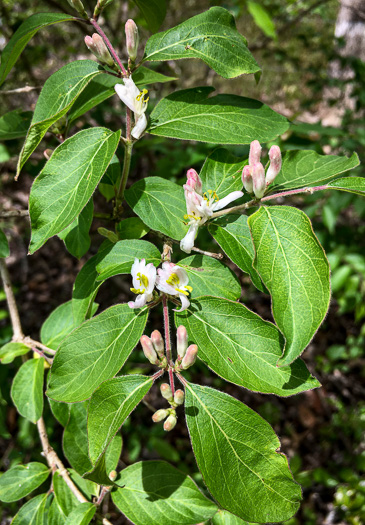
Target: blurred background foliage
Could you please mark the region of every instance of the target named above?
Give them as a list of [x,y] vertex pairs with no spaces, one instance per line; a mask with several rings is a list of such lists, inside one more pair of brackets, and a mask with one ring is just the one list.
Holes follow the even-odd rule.
[[[277,431],[296,478],[303,488],[304,501],[299,513],[286,525],[322,525],[339,524],[360,525],[365,523],[365,448],[363,439],[365,427],[364,381],[365,345],[365,202],[358,196],[338,192],[296,197],[294,202],[308,214],[331,263],[333,297],[328,317],[304,355],[307,365],[323,384],[323,388],[286,399],[254,394],[223,382],[199,362],[188,374],[192,380],[221,388],[258,411]],[[365,35],[365,5],[361,0],[278,0],[246,1],[170,0],[162,29],[167,29],[216,4],[229,9],[236,18],[238,29],[248,38],[249,46],[264,72],[258,85],[251,75],[227,81],[221,78],[201,62],[192,60],[150,64],[155,70],[179,79],[167,84],[155,84],[150,91],[150,108],[162,97],[175,90],[200,85],[213,85],[218,92],[233,93],[260,99],[288,117],[292,123],[290,130],[277,142],[282,149],[313,149],[319,153],[348,155],[355,150],[362,159],[365,148],[364,108],[365,94]],[[59,238],[53,238],[37,254],[26,257],[30,226],[25,219],[10,219],[2,224],[11,245],[10,267],[25,333],[38,339],[40,326],[54,308],[70,298],[73,282],[80,268],[101,242],[96,229],[101,226],[113,229],[113,225],[95,219],[92,229],[92,247],[88,255],[78,261],[68,253]],[[1,90],[0,115],[15,109],[33,111],[43,81],[64,64],[76,59],[91,58],[83,42],[88,29],[81,23],[52,26],[36,33]],[[127,421],[123,431],[124,444],[120,467],[142,459],[163,458],[192,475],[197,482],[201,482],[182,417],[174,431],[165,436],[161,425],[152,425],[150,408],[142,403]],[[176,141],[149,136],[136,145],[131,178],[159,175],[182,184],[187,168],[200,169],[205,158],[215,147],[201,143]],[[12,364],[0,367],[0,468],[4,470],[16,463],[39,459],[40,448],[35,426],[18,415],[10,399],[10,384],[21,361],[20,356]],[[18,184],[13,181],[14,169],[22,143],[21,139],[0,143],[0,209],[26,208],[30,185],[45,162],[42,150],[58,146],[56,137],[49,133],[42,145],[28,162]],[[0,50],[24,20],[33,13],[47,11],[72,12],[66,0],[2,0],[0,7]],[[121,55],[125,58],[124,23],[131,16],[139,24],[143,44],[151,34],[133,2],[114,0],[101,17],[104,28]],[[116,96],[95,108],[76,122],[71,132],[96,124],[119,129],[124,111]],[[242,301],[266,319],[272,319],[269,297],[258,293],[244,274],[236,272],[243,286]],[[116,277],[101,288],[98,298],[100,309],[127,299],[129,279]],[[45,417],[52,444],[62,456],[62,428],[53,418],[47,405]],[[12,335],[3,291],[0,289],[0,345],[9,341]],[[141,351],[135,350],[124,372],[150,372]],[[110,212],[111,205],[99,194],[93,198],[97,212]],[[9,523],[17,508],[18,502],[3,509],[3,524]],[[157,409],[164,405],[154,388],[146,403]],[[200,248],[212,249],[210,235],[199,233]],[[236,155],[248,155],[248,146],[230,147]],[[157,311],[151,319],[150,327],[162,329]],[[27,85],[35,89],[19,94],[6,92]],[[92,10],[95,0],[83,0],[86,7]],[[364,176],[364,167],[360,166],[353,175]],[[122,518],[115,517],[115,524],[126,523]],[[175,260],[182,256],[176,248]]]

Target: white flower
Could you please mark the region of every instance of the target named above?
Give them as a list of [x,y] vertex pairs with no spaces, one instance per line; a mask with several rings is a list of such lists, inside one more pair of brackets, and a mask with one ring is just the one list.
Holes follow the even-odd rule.
[[158,269],[158,274],[156,282],[156,287],[164,293],[171,295],[177,295],[181,302],[181,307],[180,311],[186,310],[189,306],[190,302],[187,297],[192,290],[192,286],[188,286],[189,279],[186,270],[173,263],[167,262],[163,262],[162,268]]
[[147,97],[148,90],[144,89],[141,92],[137,87],[131,77],[123,78],[123,84],[115,84],[115,90],[117,94],[127,107],[132,110],[134,114],[135,124],[132,130],[131,135],[138,140],[147,126],[147,119],[145,113],[147,108],[149,97]]
[[153,296],[153,291],[156,279],[156,268],[152,263],[146,264],[145,258],[139,261],[136,257],[131,269],[131,273],[133,281],[133,288],[130,288],[132,292],[138,295],[134,303],[133,301],[128,302],[128,306],[131,308],[142,308],[147,302],[152,300]]
[[201,191],[202,183],[200,178],[194,170],[189,170],[187,174],[188,180],[184,187],[187,210],[187,214],[183,218],[188,221],[189,229],[187,233],[180,243],[181,250],[189,254],[194,246],[194,241],[196,237],[199,227],[212,217],[213,213],[223,208],[233,201],[243,196],[243,191],[235,191],[220,200],[215,191],[210,190],[202,195]]

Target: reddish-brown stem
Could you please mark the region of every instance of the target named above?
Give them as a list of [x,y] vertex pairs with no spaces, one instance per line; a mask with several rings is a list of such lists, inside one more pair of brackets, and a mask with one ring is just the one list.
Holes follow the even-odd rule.
[[52,359],[47,356],[40,350],[35,347],[32,347],[33,352],[35,352],[45,359],[46,360],[48,364],[52,365],[53,361]]
[[186,380],[180,373],[176,372],[176,375],[177,377],[184,386],[186,386],[187,382]]
[[90,22],[98,33],[102,38],[109,50],[113,58],[120,69],[123,75],[124,76],[128,76],[128,74],[117,54],[111,43],[108,38],[95,19],[91,18]]
[[[163,308],[164,330],[165,336],[166,354],[167,360],[170,367],[173,367],[171,352],[171,344],[170,331],[169,320],[168,301],[167,296],[163,293]],[[169,376],[169,380],[172,393],[174,395],[175,390],[174,381],[174,376],[172,368],[169,368],[168,372]]]
[[165,370],[161,370],[157,372],[152,376],[151,377],[154,381],[156,380],[164,374]]

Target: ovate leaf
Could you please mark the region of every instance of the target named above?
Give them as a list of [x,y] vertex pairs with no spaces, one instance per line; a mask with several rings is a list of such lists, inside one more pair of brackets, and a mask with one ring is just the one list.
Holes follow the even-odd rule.
[[88,427],[89,455],[93,465],[97,462],[101,455],[106,449],[114,436],[131,412],[141,401],[148,392],[154,382],[152,378],[139,375],[131,375],[129,376],[119,376],[103,383],[93,394],[89,402],[88,415]]
[[200,297],[192,302],[190,307],[182,313],[176,313],[176,326],[183,324],[191,338],[191,342],[197,343],[199,349],[198,356],[215,372],[227,380],[251,390],[283,396],[288,396],[303,391],[320,386],[317,380],[310,375],[303,361],[297,360],[291,365],[280,368],[276,366],[284,348],[284,341],[276,326],[249,310],[242,304],[213,297]]
[[68,421],[63,434],[63,450],[66,457],[71,466],[81,475],[82,475],[91,469],[92,465],[88,456],[87,441],[87,402],[85,403],[74,403],[70,405],[70,412]]
[[166,0],[134,0],[135,4],[137,5],[146,21],[149,28],[152,32],[157,31],[164,19],[166,15]]
[[126,219],[125,219],[120,222],[116,224],[116,232],[120,240],[127,239],[138,239],[143,237],[151,230],[138,217],[131,217]]
[[23,505],[15,516],[11,523],[13,525],[44,525],[44,514],[48,496],[48,494],[40,494],[35,497]]
[[242,189],[242,180],[241,178],[242,170],[247,161],[235,156],[230,152],[223,148],[217,148],[207,157],[199,175],[202,181],[203,191],[205,192],[211,190],[215,191],[220,199],[226,196],[233,191],[238,191]]
[[1,141],[17,139],[26,136],[30,123],[32,116],[32,112],[18,110],[14,110],[0,117],[0,139]]
[[234,398],[214,389],[187,383],[185,390],[186,397],[185,404],[186,419],[196,460],[205,482],[211,494],[222,507],[245,520],[263,523],[282,521],[289,519],[298,510],[301,493],[299,485],[294,482],[285,456],[277,452],[280,442],[269,424],[248,407]]
[[365,197],[365,178],[361,177],[349,177],[347,178],[341,178],[333,181],[328,184],[329,189],[335,189],[357,194]]
[[88,525],[94,516],[96,510],[96,506],[92,503],[88,502],[84,502],[79,504],[68,516],[66,520],[65,525]]
[[112,492],[112,500],[122,513],[136,525],[189,525],[202,522],[216,513],[217,506],[203,495],[190,477],[163,461],[147,461],[134,464],[124,469],[117,481],[120,488]]
[[25,465],[17,465],[4,473],[0,478],[0,501],[7,502],[11,502],[16,501],[24,497],[40,486],[49,476],[50,470],[46,465],[36,462]]
[[27,354],[30,350],[30,348],[22,343],[18,343],[10,342],[0,348],[0,360],[2,364],[8,364],[12,362],[18,356]]
[[217,144],[247,144],[256,139],[263,143],[272,140],[286,131],[289,126],[287,119],[259,101],[234,95],[222,94],[209,98],[208,95],[215,89],[211,87],[200,87],[175,92],[160,101],[150,115],[150,124],[147,130],[150,134],[179,139],[192,140]]
[[111,378],[118,372],[141,337],[147,320],[148,309],[144,308],[137,311],[132,309],[126,304],[113,306],[97,316],[84,323],[71,334],[60,346],[56,354],[51,370],[47,394],[52,399],[65,402],[76,402],[88,399],[95,390],[102,382]]
[[24,21],[14,34],[4,49],[1,56],[0,73],[0,85],[2,84],[28,42],[40,28],[66,21],[72,21],[77,19],[67,14],[53,13],[38,13],[31,16]]
[[258,27],[263,31],[265,35],[271,38],[276,39],[276,32],[274,23],[272,19],[267,11],[263,6],[256,2],[248,1],[247,4],[248,10],[255,22]]
[[56,471],[53,477],[53,488],[56,502],[59,509],[64,519],[79,505],[79,502],[75,495],[73,494],[60,474],[59,475],[59,471]]
[[30,195],[29,208],[31,220],[32,234],[30,246],[30,253],[34,253],[38,249],[51,237],[70,225],[80,213],[89,200],[112,158],[119,142],[120,131],[114,133],[104,128],[90,128],[80,132],[68,139],[57,148],[33,184]]
[[300,209],[284,206],[274,206],[270,207],[262,207],[250,217],[248,221],[256,251],[256,255],[254,265],[272,296],[272,309],[274,318],[286,341],[285,349],[282,357],[279,361],[280,366],[287,365],[297,358],[307,346],[325,317],[329,306],[330,296],[330,286],[329,265],[324,252],[313,231],[309,218]]
[[188,229],[184,222],[184,216],[186,213],[186,206],[183,188],[172,182],[158,177],[148,177],[137,182],[126,192],[125,196],[128,204],[147,226],[175,239],[180,240],[184,237]]
[[43,408],[43,387],[44,365],[45,361],[44,357],[39,359],[31,359],[22,364],[14,378],[11,389],[11,397],[19,413],[24,417],[34,423],[42,416]]
[[58,234],[59,238],[63,240],[67,249],[71,254],[79,259],[88,251],[91,243],[89,232],[93,218],[93,202],[92,198],[86,205],[77,218],[67,227]]
[[217,219],[208,225],[208,230],[229,258],[243,271],[249,274],[254,285],[261,291],[266,291],[257,272],[253,267],[254,254],[254,248],[248,224],[248,217],[245,215],[239,215],[232,214]]
[[175,60],[185,58],[198,58],[202,60],[224,78],[233,78],[246,73],[256,73],[260,68],[248,49],[246,39],[237,31],[234,18],[227,10],[221,7],[214,7],[203,13],[193,17],[173,28],[161,33],[152,36],[147,42],[143,61]]

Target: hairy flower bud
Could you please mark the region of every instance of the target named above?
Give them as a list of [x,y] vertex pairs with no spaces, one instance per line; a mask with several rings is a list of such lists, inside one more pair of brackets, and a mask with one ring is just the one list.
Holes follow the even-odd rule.
[[82,0],[68,0],[68,2],[72,8],[73,7],[83,18],[88,18],[88,16],[85,10],[84,6],[81,1]]
[[163,427],[165,431],[170,431],[176,426],[177,420],[176,415],[173,414],[169,416],[164,423]]
[[154,330],[151,335],[151,339],[154,347],[160,359],[164,358],[164,341],[161,334],[158,330]]
[[170,387],[167,383],[163,383],[160,387],[161,394],[163,398],[164,398],[168,401],[171,402],[173,401],[173,397],[172,392]]
[[189,169],[187,172],[187,181],[186,186],[187,186],[189,190],[193,190],[194,191],[200,195],[202,195],[202,182],[197,172],[193,169]]
[[263,166],[260,161],[259,163],[254,164],[252,168],[252,173],[253,189],[255,196],[259,199],[263,197],[265,190],[266,186],[265,175],[265,171]]
[[136,58],[139,44],[139,38],[138,27],[132,19],[126,21],[125,28],[127,52],[131,61],[134,62]]
[[188,345],[188,336],[186,328],[182,325],[180,325],[177,329],[177,354],[179,359],[181,360],[184,356],[186,352]]
[[252,166],[260,162],[262,148],[258,140],[254,140],[250,145],[249,158],[249,165]]
[[151,340],[148,336],[144,335],[140,338],[140,340],[143,351],[145,356],[151,364],[159,364],[159,360],[156,353]]
[[99,61],[106,64],[110,66],[114,65],[113,59],[109,53],[108,49],[106,45],[100,35],[95,33],[91,36],[86,36],[84,40],[86,45],[90,51],[94,54]]
[[243,185],[245,189],[249,194],[253,193],[253,187],[252,174],[251,176],[252,171],[252,167],[248,165],[247,165],[243,167],[242,175],[242,179]]
[[155,412],[152,417],[153,422],[157,423],[162,421],[168,417],[169,413],[170,412],[166,409],[160,409]]
[[274,146],[270,147],[269,154],[270,164],[268,169],[266,173],[266,186],[272,183],[280,171],[282,163],[281,152],[279,146]]
[[198,351],[198,346],[195,344],[191,344],[188,348],[182,360],[181,365],[181,369],[186,369],[190,367],[195,363]]
[[184,402],[185,396],[184,392],[180,389],[178,390],[176,390],[174,396],[174,402],[178,405],[182,405]]

